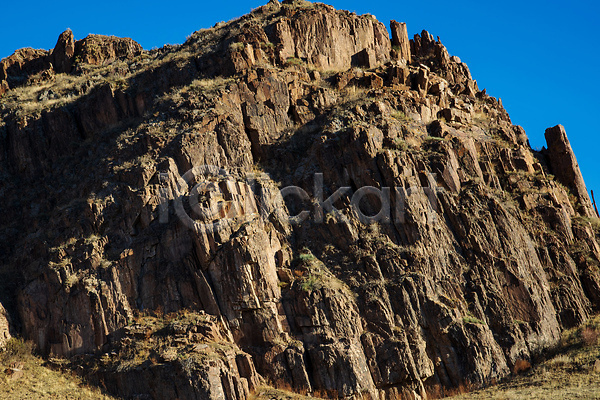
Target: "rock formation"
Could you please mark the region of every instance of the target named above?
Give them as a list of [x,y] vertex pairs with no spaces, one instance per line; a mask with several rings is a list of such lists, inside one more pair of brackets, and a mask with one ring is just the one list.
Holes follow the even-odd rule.
[[119,38],[114,36],[94,35],[89,35],[85,38],[75,42],[74,54],[79,61],[87,64],[98,65],[108,64],[118,59],[132,59],[142,53],[142,48],[138,43],[128,38]]
[[593,208],[582,176],[576,158],[566,134],[564,127],[562,125],[558,125],[547,129],[545,133],[548,149],[547,148],[550,169],[557,179],[568,188],[578,199],[582,210],[582,214],[588,217],[595,217],[596,215]]
[[[329,397],[427,398],[463,384],[484,385],[509,375],[515,366],[556,344],[563,329],[575,327],[600,308],[600,249],[597,232],[580,208],[585,188],[563,129],[548,130],[548,154],[533,152],[522,128],[512,124],[500,101],[479,90],[467,66],[425,31],[411,39],[409,56],[404,26],[393,24],[394,38],[370,15],[360,16],[324,5],[298,1],[271,2],[242,18],[194,33],[183,45],[143,52],[132,40],[92,36],[74,43],[66,32],[52,52],[23,50],[1,62],[2,80],[9,83],[0,111],[0,185],[5,212],[0,215],[0,273],[0,299],[22,336],[34,342],[42,354],[69,358],[73,368],[116,395],[159,399],[169,397],[248,399],[255,387],[265,383]],[[72,76],[58,74],[45,83],[46,96],[12,90],[49,65]],[[280,190],[294,186],[299,188],[283,197]]]
[[29,84],[35,84],[53,79],[53,72],[60,73],[70,73],[76,64],[81,63],[99,65],[110,63],[118,59],[131,59],[141,54],[143,49],[138,43],[128,38],[120,38],[112,36],[92,35],[75,42],[72,30],[66,30],[59,37],[54,49],[50,51],[27,48],[18,50],[12,55],[0,61],[0,97],[13,88]]
[[409,65],[411,62],[410,43],[408,37],[407,28],[405,23],[399,23],[396,21],[392,20],[390,24],[392,37],[392,44],[395,49],[398,53],[398,56],[402,59],[406,60]]
[[383,62],[389,59],[391,46],[388,33],[383,24],[370,17],[359,18],[347,12],[337,12],[330,6],[321,5],[299,11],[295,10],[288,11],[285,15],[275,26],[276,35],[279,57],[283,60],[291,57],[298,58],[320,69],[327,70],[345,70],[350,65],[357,65],[359,54],[364,51],[371,53],[376,62]]
[[49,57],[55,71],[59,73],[69,73],[71,70],[75,53],[75,44],[74,35],[70,29],[62,33],[59,37],[55,46],[55,47]]

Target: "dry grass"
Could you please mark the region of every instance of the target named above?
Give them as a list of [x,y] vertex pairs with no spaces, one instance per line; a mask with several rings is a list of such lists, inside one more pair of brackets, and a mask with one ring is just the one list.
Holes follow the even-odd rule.
[[[42,111],[71,104],[81,98],[100,85],[110,84],[113,89],[126,90],[129,86],[130,80],[137,75],[162,66],[168,63],[183,64],[193,59],[194,54],[180,47],[166,53],[161,51],[150,52],[146,51],[131,60],[116,60],[106,65],[99,66],[82,63],[78,65],[80,73],[74,74],[57,74],[52,78],[42,83],[22,86],[12,89],[0,99],[0,110],[13,110],[17,116],[33,115]],[[51,91],[57,98],[42,100],[40,96],[47,91]]]
[[258,388],[252,396],[251,394],[250,400],[306,400],[316,398],[312,396],[309,397],[286,390],[276,389],[268,386],[264,386]]
[[0,399],[113,399],[115,398],[104,394],[98,389],[88,386],[78,376],[54,370],[46,366],[44,361],[32,354],[32,345],[13,338],[7,345],[7,350],[0,352]]
[[[16,110],[19,114],[28,115],[55,107],[60,107],[72,103],[87,93],[92,89],[104,83],[110,83],[113,87],[122,88],[127,86],[126,77],[121,75],[120,71],[127,71],[127,62],[118,60],[105,66],[81,65],[84,71],[82,75],[56,74],[51,80],[38,84],[18,87],[11,90],[2,98],[0,103],[5,109]],[[56,99],[39,100],[41,94],[49,90],[57,95]],[[131,63],[139,62],[149,57],[144,54],[134,59]],[[128,76],[134,75],[130,72]]]
[[298,282],[302,290],[309,293],[316,290],[320,290],[326,288],[345,294],[349,298],[356,298],[356,294],[342,281],[335,276],[327,267],[324,263],[307,250],[303,250],[303,253],[299,255],[298,259],[303,269],[295,271],[299,278]]

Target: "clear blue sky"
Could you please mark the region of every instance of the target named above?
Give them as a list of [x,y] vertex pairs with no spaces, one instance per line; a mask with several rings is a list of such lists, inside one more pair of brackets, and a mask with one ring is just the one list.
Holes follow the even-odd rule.
[[[600,112],[600,44],[596,31],[600,23],[600,5],[592,0],[481,1],[385,1],[329,0],[330,5],[360,13],[371,13],[388,26],[390,19],[406,22],[410,36],[425,29],[442,40],[452,55],[457,55],[468,64],[475,79],[490,95],[501,98],[514,123],[524,126],[533,148],[544,146],[544,129],[560,123],[565,126],[581,167],[588,189],[595,189],[600,199],[600,129],[598,123]],[[100,3],[31,1],[26,4],[18,2],[4,2],[0,30],[0,57],[6,57],[19,47],[52,48],[59,34],[70,27],[78,40],[91,33],[127,36],[137,40],[145,49],[183,42],[190,33],[242,15],[269,1],[186,1],[174,2],[136,1],[130,2],[109,0]]]

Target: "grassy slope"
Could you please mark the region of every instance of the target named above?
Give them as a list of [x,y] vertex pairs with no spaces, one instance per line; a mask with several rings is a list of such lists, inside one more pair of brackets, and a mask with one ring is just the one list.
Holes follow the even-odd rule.
[[46,366],[44,360],[32,354],[32,346],[17,339],[10,339],[6,350],[0,353],[0,399],[87,399],[115,399],[104,394],[98,389],[87,386],[79,376],[55,370]]

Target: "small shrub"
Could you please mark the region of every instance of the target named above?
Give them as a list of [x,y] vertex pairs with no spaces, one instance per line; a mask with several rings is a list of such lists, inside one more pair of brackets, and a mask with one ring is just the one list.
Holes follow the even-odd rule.
[[463,318],[463,322],[466,324],[476,324],[483,325],[487,324],[482,320],[477,318],[470,314],[468,314],[464,317]]
[[447,140],[445,139],[440,137],[430,136],[425,136],[424,140],[426,141],[430,141],[435,142],[435,141],[439,142]]
[[553,358],[549,361],[549,364],[553,366],[566,366],[570,365],[573,361],[571,357],[565,354],[561,354]]
[[320,280],[317,275],[313,274],[309,274],[308,277],[301,282],[300,286],[302,290],[309,293],[315,290],[317,290],[321,288],[321,284]]
[[520,374],[527,371],[531,369],[531,364],[529,361],[522,359],[517,359],[513,367],[513,372],[516,376],[516,374]]
[[23,341],[22,339],[13,337],[6,342],[5,348],[0,354],[0,362],[3,364],[8,365],[15,361],[19,361],[32,354],[33,350],[33,343]]
[[231,43],[229,47],[230,51],[233,52],[242,51],[244,48],[245,47],[243,43],[241,42],[233,42],[235,43]]
[[316,259],[314,255],[310,253],[302,253],[304,254],[300,254],[298,258],[303,262],[310,262],[315,260]]
[[[573,217],[573,223],[574,223],[581,226],[591,225],[592,229],[597,232],[600,232],[600,220],[599,218],[591,217],[587,217],[576,215],[578,216]],[[574,199],[570,202],[578,202],[576,201],[578,200]],[[570,197],[572,196],[571,194]]]
[[390,114],[391,116],[399,121],[404,122],[410,122],[411,120],[403,111],[399,111],[395,110],[397,111],[392,111]]
[[75,273],[71,274],[66,278],[66,279],[64,283],[65,288],[68,290],[69,290],[75,286],[79,283],[79,276]]
[[404,140],[400,138],[396,138],[392,143],[393,148],[396,150],[402,151],[406,151],[408,148],[408,144]]
[[582,330],[581,334],[581,338],[583,342],[586,346],[592,346],[597,344],[600,334],[596,329],[589,327],[587,327]]
[[306,63],[302,60],[298,58],[294,57],[288,57],[286,61],[287,65],[294,66],[304,66],[305,64]]

